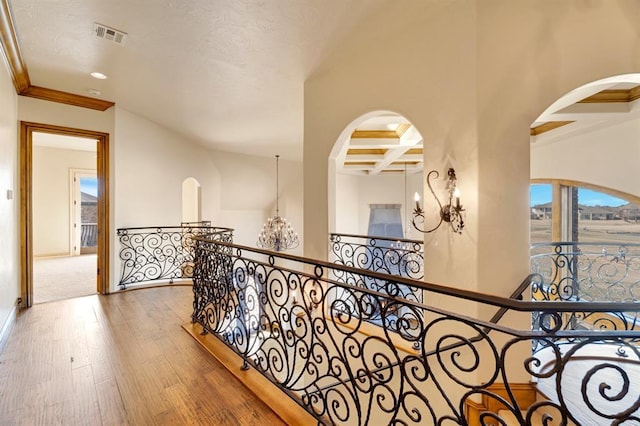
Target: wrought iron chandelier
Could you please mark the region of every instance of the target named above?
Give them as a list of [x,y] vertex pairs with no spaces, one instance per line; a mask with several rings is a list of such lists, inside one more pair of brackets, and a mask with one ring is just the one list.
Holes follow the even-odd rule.
[[283,251],[296,248],[299,244],[299,238],[287,220],[279,215],[279,155],[276,155],[276,215],[267,219],[258,237],[257,244],[258,247],[274,251]]
[[413,212],[413,219],[412,221],[414,228],[423,233],[429,233],[434,231],[440,227],[443,222],[448,223],[454,232],[461,234],[464,227],[464,222],[462,214],[465,211],[460,202],[460,192],[457,186],[457,178],[454,168],[449,168],[447,174],[447,179],[445,187],[447,195],[446,204],[442,205],[431,185],[431,178],[439,178],[439,173],[435,170],[430,171],[427,176],[426,181],[429,189],[438,204],[439,210],[439,221],[434,227],[427,230],[420,228],[418,222],[424,225],[425,216],[425,212],[421,207],[419,194],[416,192],[415,196],[416,206]]

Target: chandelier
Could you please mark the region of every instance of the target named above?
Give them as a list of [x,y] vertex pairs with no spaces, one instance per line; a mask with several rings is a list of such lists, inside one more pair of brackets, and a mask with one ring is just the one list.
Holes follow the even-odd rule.
[[295,233],[286,218],[279,216],[279,155],[276,155],[276,215],[267,219],[258,237],[257,246],[264,249],[275,251],[283,251],[296,248],[299,244],[299,239],[297,233]]

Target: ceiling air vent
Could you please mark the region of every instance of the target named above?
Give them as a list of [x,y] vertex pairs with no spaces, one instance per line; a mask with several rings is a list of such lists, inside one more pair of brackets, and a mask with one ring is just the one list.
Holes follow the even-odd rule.
[[124,45],[127,37],[127,33],[115,29],[98,23],[94,23],[94,33],[96,37],[111,41],[115,43],[120,45]]

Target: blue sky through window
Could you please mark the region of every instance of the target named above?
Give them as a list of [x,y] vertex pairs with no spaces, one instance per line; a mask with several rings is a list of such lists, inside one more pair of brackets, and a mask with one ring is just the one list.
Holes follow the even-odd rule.
[[80,191],[97,197],[97,192],[98,194],[97,187],[97,178],[86,178],[84,177],[80,179]]
[[[608,206],[617,207],[629,203],[625,200],[618,198],[599,192],[587,189],[581,188],[580,187],[578,195],[579,199],[579,204],[591,206]],[[550,184],[534,184],[530,186],[530,205],[533,206],[546,203],[552,201],[552,188]]]

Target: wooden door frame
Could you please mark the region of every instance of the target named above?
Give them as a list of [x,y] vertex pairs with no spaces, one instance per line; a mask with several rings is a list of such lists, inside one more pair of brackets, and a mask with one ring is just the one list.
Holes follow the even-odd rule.
[[53,125],[20,121],[20,207],[21,279],[22,306],[31,307],[33,303],[33,239],[32,210],[33,136],[34,132],[89,138],[97,140],[97,156],[96,173],[98,180],[98,227],[97,270],[97,292],[101,294],[109,294],[109,247],[110,243],[109,216],[109,134],[107,133]]

